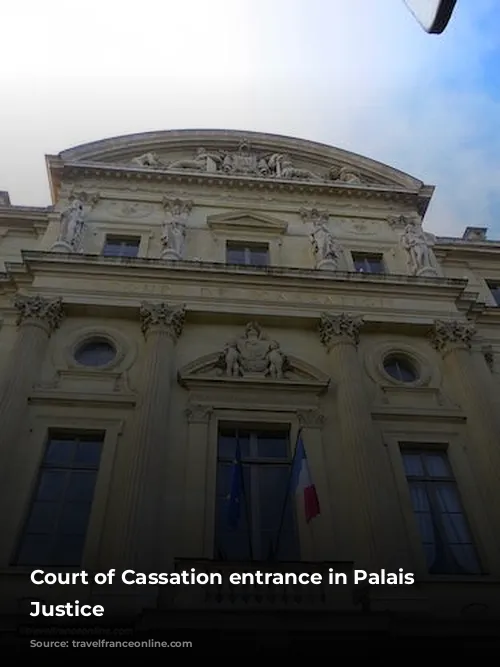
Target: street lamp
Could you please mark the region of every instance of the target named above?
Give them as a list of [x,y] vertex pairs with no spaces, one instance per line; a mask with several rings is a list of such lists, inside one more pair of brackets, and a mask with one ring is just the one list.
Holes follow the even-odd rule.
[[449,22],[456,4],[456,0],[403,0],[408,8],[423,28],[427,33],[440,34],[445,30]]

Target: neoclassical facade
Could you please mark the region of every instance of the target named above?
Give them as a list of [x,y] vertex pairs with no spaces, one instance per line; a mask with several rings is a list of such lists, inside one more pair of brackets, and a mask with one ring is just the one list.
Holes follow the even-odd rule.
[[[272,570],[284,559],[292,570],[326,568],[415,572],[415,586],[318,589],[313,598],[250,590],[146,588],[73,589],[71,599],[105,599],[107,613],[139,614],[147,607],[152,625],[174,609],[195,609],[200,614],[259,610],[322,607],[325,629],[332,613],[373,614],[410,613],[422,623],[444,615],[486,624],[498,617],[500,581],[500,243],[486,239],[486,229],[469,227],[461,238],[436,237],[421,228],[434,188],[393,168],[336,148],[297,139],[249,132],[187,130],[131,135],[79,146],[47,158],[53,205],[44,209],[11,205],[7,192],[0,198],[0,524],[0,578],[2,614],[6,617],[33,595],[28,573],[35,567],[103,572],[111,568],[163,572],[194,567],[202,571]],[[307,524],[301,504],[286,499],[294,446],[300,429],[320,503],[321,514]],[[226,507],[237,444],[243,460],[245,509],[236,528],[226,525]],[[38,597],[50,602],[53,593],[46,587]]]

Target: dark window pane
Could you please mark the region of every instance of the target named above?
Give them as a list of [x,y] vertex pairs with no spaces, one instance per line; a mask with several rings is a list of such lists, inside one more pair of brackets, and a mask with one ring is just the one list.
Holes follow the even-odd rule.
[[50,553],[52,539],[50,535],[43,535],[29,534],[24,537],[17,561],[19,565],[46,565],[51,564]]
[[26,531],[29,533],[48,534],[53,532],[57,523],[58,513],[60,506],[58,502],[50,502],[36,501],[33,506],[31,512],[27,525]]
[[91,466],[98,467],[102,449],[102,444],[99,442],[90,442],[82,442],[78,443],[77,451],[75,461],[76,464],[88,465]]
[[44,462],[44,464],[64,467],[65,465],[69,465],[74,458],[77,444],[75,440],[56,439],[52,438],[49,442]]
[[409,476],[423,476],[424,470],[421,456],[417,454],[403,453],[402,457],[406,475]]
[[250,259],[251,264],[259,266],[266,266],[268,263],[268,252],[266,248],[261,250],[251,250]]
[[69,503],[64,506],[60,519],[59,532],[63,535],[72,535],[76,534],[81,535],[85,535],[90,514],[91,508],[90,503]]
[[451,472],[446,457],[439,453],[434,454],[425,454],[425,463],[428,473],[432,477],[451,477]]
[[86,366],[97,367],[105,365],[113,361],[116,355],[116,351],[113,345],[106,341],[93,341],[84,344],[76,351],[75,356],[76,361],[81,364]]
[[46,470],[41,473],[37,494],[36,496],[37,500],[53,501],[57,501],[62,499],[67,483],[67,479],[68,473],[65,471],[50,471]]
[[245,249],[228,248],[227,253],[227,262],[231,264],[245,264]]
[[71,475],[70,483],[66,497],[67,502],[77,501],[82,502],[89,502],[92,500],[96,478],[96,471],[73,471]]
[[288,435],[277,431],[271,431],[259,434],[257,439],[258,445],[258,457],[275,458],[287,459],[289,456],[288,439]]

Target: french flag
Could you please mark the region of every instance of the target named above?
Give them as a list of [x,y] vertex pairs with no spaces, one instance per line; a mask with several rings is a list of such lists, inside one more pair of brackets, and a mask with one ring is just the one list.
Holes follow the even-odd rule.
[[291,478],[291,488],[294,494],[301,498],[304,506],[305,516],[307,523],[320,514],[320,507],[317,492],[311,476],[305,450],[302,436],[299,432],[293,463]]

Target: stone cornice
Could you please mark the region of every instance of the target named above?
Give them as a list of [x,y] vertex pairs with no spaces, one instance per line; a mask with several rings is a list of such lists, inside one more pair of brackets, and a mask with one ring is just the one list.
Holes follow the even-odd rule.
[[0,207],[0,236],[11,235],[26,235],[38,237],[44,233],[49,221],[49,217],[52,207],[38,207],[10,206],[8,207]]
[[276,179],[266,179],[257,177],[181,171],[172,171],[86,162],[61,164],[57,168],[53,165],[53,176],[57,176],[58,181],[67,180],[73,181],[83,178],[144,182],[149,183],[165,183],[177,185],[194,185],[218,187],[230,190],[262,191],[306,194],[314,196],[327,194],[349,199],[357,198],[368,201],[396,202],[401,205],[416,208],[420,214],[424,215],[434,190],[430,185],[414,189],[410,189],[398,186],[368,184],[356,185],[337,183]]

